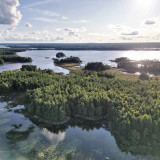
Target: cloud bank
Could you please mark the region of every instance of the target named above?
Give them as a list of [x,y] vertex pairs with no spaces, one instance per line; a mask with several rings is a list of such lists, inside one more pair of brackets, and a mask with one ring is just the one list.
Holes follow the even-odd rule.
[[20,11],[17,10],[17,8],[20,4],[19,5],[19,0],[0,0],[0,24],[13,25],[17,25],[20,21],[22,17],[22,13],[21,15]]

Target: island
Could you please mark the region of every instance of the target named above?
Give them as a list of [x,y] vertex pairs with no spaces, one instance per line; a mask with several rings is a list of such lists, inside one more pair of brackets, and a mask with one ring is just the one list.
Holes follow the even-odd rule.
[[7,63],[19,63],[17,62],[23,63],[28,62],[32,62],[32,59],[29,57],[22,57],[17,55],[16,52],[21,52],[25,50],[19,49],[0,49],[0,63],[1,65]]
[[57,58],[61,58],[67,56],[62,52],[58,52],[56,55]]
[[147,73],[155,75],[160,75],[160,61],[155,59],[156,60],[139,60],[137,61],[128,59],[127,57],[122,57],[118,58],[114,59],[116,60],[111,60],[111,62],[113,62],[117,63],[117,67],[120,69],[122,69],[127,72],[132,73],[138,72],[143,73]]
[[74,63],[78,64],[82,62],[79,57],[75,57],[71,56],[63,59],[58,60],[60,59],[53,58],[55,64],[59,65],[64,64]]

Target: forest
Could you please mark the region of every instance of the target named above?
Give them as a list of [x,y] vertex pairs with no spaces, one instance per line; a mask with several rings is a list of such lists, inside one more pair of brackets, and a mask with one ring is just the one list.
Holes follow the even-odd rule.
[[85,118],[86,117],[94,120],[95,119],[108,118],[113,121],[115,126],[118,127],[123,128],[123,130],[131,128],[135,128],[139,130],[147,128],[145,132],[149,132],[152,128],[160,126],[160,100],[159,102],[160,96],[160,82],[158,78],[151,78],[148,80],[140,80],[140,79],[136,81],[124,80],[119,79],[113,76],[111,77],[103,76],[104,72],[83,71],[75,73],[68,75],[62,75],[52,74],[46,71],[39,70],[33,71],[28,71],[24,70],[19,72],[6,72],[0,73],[0,89],[2,93],[2,91],[9,92],[18,91],[25,92],[26,102],[26,108],[30,114],[35,115],[46,122],[60,122],[65,120],[71,117],[80,116]]
[[24,63],[25,62],[32,62],[32,59],[29,57],[22,57],[17,55],[16,52],[21,52],[26,50],[20,49],[0,49],[0,64],[9,63],[13,63],[20,62]]

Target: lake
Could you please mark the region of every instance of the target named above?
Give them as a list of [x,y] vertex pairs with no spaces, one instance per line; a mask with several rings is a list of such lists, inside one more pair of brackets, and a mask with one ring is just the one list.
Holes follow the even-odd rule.
[[[158,146],[150,146],[154,150],[148,148],[144,150],[144,146],[140,143],[132,146],[132,153],[128,152],[123,145],[128,142],[123,139],[122,145],[118,145],[120,138],[111,131],[112,125],[109,121],[106,120],[98,122],[85,121],[81,119],[75,119],[66,124],[62,125],[49,126],[42,123],[37,122],[23,114],[24,106],[15,99],[21,95],[16,93],[17,94],[1,96],[0,99],[0,160],[30,160],[34,159],[38,160],[45,159],[52,160],[50,159],[59,160],[69,160],[73,159],[82,160],[156,160],[160,159],[159,154],[159,150],[155,149]],[[146,143],[150,143],[147,140],[146,138]]]
[[[130,59],[134,60],[151,59],[156,59],[160,60],[160,51],[61,51],[65,53],[67,57],[70,56],[76,56],[80,58],[83,62],[82,62],[81,66],[83,66],[89,62],[103,62],[104,64],[108,64],[112,66],[116,66],[116,64],[109,61],[119,57],[127,57]],[[44,69],[51,69],[55,71],[56,73],[60,73],[69,74],[69,71],[60,67],[54,65],[52,58],[54,58],[56,57],[56,53],[60,51],[55,50],[33,50],[31,51],[22,52],[18,53],[18,55],[26,57],[31,57],[33,60],[33,62],[29,64],[35,65],[39,68]],[[20,69],[23,64],[21,63],[17,63],[13,64],[7,64],[0,66],[0,72],[6,71],[9,70],[13,70]]]

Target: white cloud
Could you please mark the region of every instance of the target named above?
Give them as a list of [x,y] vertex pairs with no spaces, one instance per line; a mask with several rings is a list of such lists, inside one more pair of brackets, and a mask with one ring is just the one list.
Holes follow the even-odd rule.
[[105,36],[105,35],[101,33],[97,33],[93,32],[95,33],[87,33],[87,35],[92,36],[103,36],[101,37]]
[[88,21],[84,19],[83,20],[79,20],[73,22],[75,23],[88,23]]
[[13,31],[17,28],[13,27],[11,28],[9,28],[6,30]]
[[61,15],[56,12],[55,12],[48,10],[43,10],[43,13],[41,10],[37,9],[31,9],[37,12],[46,16],[53,17],[60,17]]
[[56,21],[50,18],[42,17],[38,17],[40,18],[31,18],[34,20],[46,22],[54,22]]
[[124,37],[120,37],[121,39],[127,41],[125,40],[130,41],[132,40],[132,38]]
[[48,21],[49,22],[53,21],[52,19],[53,17],[57,20],[58,19],[62,20],[61,19],[65,20],[69,18],[68,17],[60,15],[59,13],[53,11],[47,10],[43,10],[43,13],[42,11],[38,9],[34,9],[30,8],[30,10],[39,13],[37,14],[43,16],[41,17],[34,18],[32,19],[39,20],[47,22]]
[[[116,34],[117,35],[133,36],[139,35],[139,31],[135,30],[132,30],[134,29],[128,26],[117,24],[109,24],[111,25],[107,25],[108,28],[112,30],[114,30],[114,31]],[[132,40],[129,38],[127,38],[123,36],[123,37],[120,38],[123,40]]]
[[79,35],[75,32],[72,32],[72,31],[67,34],[70,36],[77,36]]
[[124,32],[120,34],[123,35],[133,35],[134,36],[139,34],[139,32],[137,31],[132,31],[130,32]]
[[68,17],[64,16],[62,16],[63,21],[64,20],[68,19]]
[[22,13],[21,15],[20,11],[17,10],[17,7],[20,5],[18,0],[0,0],[0,24],[13,25],[17,25],[20,21],[22,17]]
[[46,1],[43,0],[43,1],[32,3],[28,5],[27,5],[23,8],[27,8],[37,6],[46,4],[51,3],[54,1],[52,0],[44,0]]
[[33,27],[32,24],[28,23],[26,23],[25,26],[30,28]]
[[64,38],[60,36],[59,36],[55,38],[56,41],[60,41],[64,40]]
[[118,24],[111,24],[107,25],[108,28],[113,30],[117,32],[125,30],[130,30],[131,28],[127,26]]
[[80,27],[82,28],[65,28],[64,31],[71,32],[86,32],[88,30],[84,27]]

